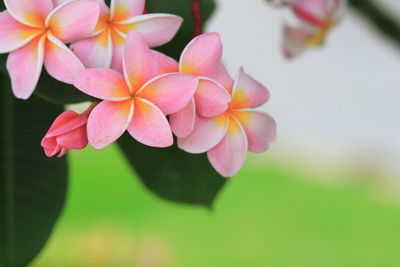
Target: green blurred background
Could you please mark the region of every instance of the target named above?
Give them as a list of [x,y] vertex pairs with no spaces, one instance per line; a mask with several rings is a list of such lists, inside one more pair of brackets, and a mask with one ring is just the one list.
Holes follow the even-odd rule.
[[352,266],[399,266],[400,212],[398,207],[373,197],[372,182],[359,183],[364,172],[341,173],[346,183],[311,183],[304,179],[318,179],[318,172],[309,172],[293,165],[285,165],[275,157],[263,156],[251,157],[247,165],[239,175],[231,180],[220,195],[213,210],[167,202],[150,193],[131,172],[130,168],[115,145],[102,151],[86,150],[70,154],[72,172],[66,208],[49,242],[34,263],[32,267],[72,266],[76,267],[107,266],[121,267],[126,266],[191,266],[196,267],[213,266],[305,266],[312,267],[333,266],[337,267]]

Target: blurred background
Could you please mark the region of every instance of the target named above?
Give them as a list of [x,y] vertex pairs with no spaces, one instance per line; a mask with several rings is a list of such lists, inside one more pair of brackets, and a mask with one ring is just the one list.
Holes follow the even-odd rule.
[[[293,61],[284,60],[280,50],[282,24],[289,15],[286,11],[275,9],[262,0],[219,0],[217,11],[207,26],[207,31],[217,31],[222,35],[224,46],[224,61],[233,76],[240,66],[268,87],[273,97],[263,109],[273,116],[278,123],[279,139],[265,154],[250,154],[244,169],[228,183],[219,196],[212,211],[203,208],[171,203],[163,200],[146,190],[134,174],[116,146],[100,151],[89,149],[70,153],[71,177],[66,208],[49,242],[32,266],[36,267],[59,266],[89,267],[93,266],[186,267],[252,266],[363,267],[400,267],[400,125],[400,73],[399,50],[350,9],[345,19],[329,36],[324,48],[309,51]],[[394,14],[400,14],[400,2],[396,0],[379,0]]]

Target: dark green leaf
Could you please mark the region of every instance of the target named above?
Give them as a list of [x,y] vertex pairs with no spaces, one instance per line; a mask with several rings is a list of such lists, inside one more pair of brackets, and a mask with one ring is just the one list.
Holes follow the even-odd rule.
[[61,211],[64,203],[67,185],[67,164],[66,159],[51,159],[45,158],[40,142],[44,134],[57,115],[63,111],[62,107],[51,104],[34,96],[26,101],[17,100],[13,97],[6,75],[2,72],[0,79],[2,87],[0,93],[0,206],[0,267],[13,267],[26,266],[38,253],[46,242]]
[[129,134],[125,134],[118,142],[124,153],[144,184],[152,191],[163,198],[177,202],[204,205],[211,208],[214,199],[224,184],[226,180],[217,174],[210,165],[205,155],[196,155],[187,153],[182,151],[175,146],[162,149],[145,146],[135,141]]
[[[179,150],[176,146],[164,149],[149,148],[136,142],[128,135],[125,136],[119,140],[119,144],[127,157],[132,166],[136,171],[145,185],[152,191],[158,195],[166,199],[178,202],[203,205],[211,207],[214,199],[224,184],[226,180],[217,174],[210,165],[205,155],[194,155]],[[193,28],[194,22],[192,16],[192,1],[186,0],[147,0],[147,6],[150,13],[168,13],[178,15],[184,18],[184,22],[176,37],[169,43],[158,49],[168,55],[178,59],[183,49],[193,37]],[[215,6],[214,0],[202,0],[202,12],[205,20],[210,16]]]
[[50,102],[61,104],[66,104],[77,103],[85,101],[93,101],[93,98],[83,93],[73,86],[69,84],[63,83],[53,78],[46,72],[44,67],[35,92],[35,94],[41,98],[46,100]]
[[[43,67],[42,73],[36,88],[34,94],[43,99],[49,102],[60,104],[68,104],[77,103],[85,101],[94,101],[95,99],[83,93],[76,88],[72,85],[61,82],[51,77]],[[3,53],[0,57],[0,69],[2,73],[7,73],[6,66],[7,55]],[[8,76],[5,77],[9,80]]]

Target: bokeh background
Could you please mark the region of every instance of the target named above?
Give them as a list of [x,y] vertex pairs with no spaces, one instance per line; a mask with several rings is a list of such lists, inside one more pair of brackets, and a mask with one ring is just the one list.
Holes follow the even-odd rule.
[[[342,24],[333,31],[323,48],[311,51],[293,61],[285,61],[280,52],[282,23],[290,17],[290,13],[270,7],[264,0],[218,0],[218,9],[207,26],[207,30],[220,32],[224,43],[224,61],[233,76],[241,65],[249,73],[269,87],[272,97],[264,109],[278,121],[279,139],[265,154],[250,155],[244,168],[235,178],[231,179],[218,198],[212,212],[204,208],[166,202],[144,188],[115,145],[101,151],[90,149],[70,153],[71,173],[69,192],[65,210],[48,244],[31,266],[36,267],[87,267],[96,266],[181,267],[259,266],[288,267],[298,266],[315,267],[395,267],[400,266],[400,77],[399,49],[385,39],[361,18],[350,10]],[[400,15],[400,2],[396,0],[379,0],[394,14]]]

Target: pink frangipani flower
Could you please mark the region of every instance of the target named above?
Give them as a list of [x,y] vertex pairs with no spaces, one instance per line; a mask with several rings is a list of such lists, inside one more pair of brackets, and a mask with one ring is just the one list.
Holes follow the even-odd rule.
[[166,147],[173,144],[173,138],[171,129],[165,115],[174,113],[185,107],[192,97],[198,85],[198,80],[195,76],[177,73],[168,73],[160,75],[160,65],[141,34],[133,30],[128,34],[123,57],[123,75],[115,70],[101,68],[85,70],[77,73],[74,85],[80,90],[92,96],[103,99],[92,111],[88,120],[88,138],[91,145],[97,149],[104,148],[119,138],[127,130],[138,141],[146,145],[157,147]]
[[224,114],[209,118],[203,117],[198,115],[193,132],[187,138],[178,138],[178,146],[185,151],[192,153],[200,153],[207,152],[208,159],[214,168],[224,177],[232,177],[239,171],[245,160],[248,150],[254,152],[263,152],[269,147],[269,143],[275,141],[276,137],[276,126],[275,122],[269,115],[253,110],[267,102],[269,98],[269,93],[265,87],[240,69],[240,70],[234,83],[223,66],[221,66],[219,74],[215,79],[226,87],[225,88],[232,94],[232,100],[229,104],[228,110]]
[[71,48],[74,52],[82,61],[86,67],[93,68],[112,68],[122,72],[122,58],[124,45],[127,35],[130,30],[134,30],[141,33],[150,47],[154,47],[162,45],[170,41],[176,33],[180,26],[183,20],[178,16],[166,14],[150,14],[142,15],[144,8],[145,0],[111,0],[111,8],[107,7],[103,0],[97,0],[101,7],[101,13],[100,18],[92,37],[72,43]]
[[287,58],[292,58],[298,55],[308,48],[323,45],[326,37],[333,27],[337,25],[343,17],[345,4],[345,0],[287,0],[288,4],[290,5],[297,16],[300,20],[300,24],[296,26],[292,26],[287,24],[284,27],[284,36],[283,49],[284,53]]
[[75,72],[84,69],[83,64],[69,49],[64,43],[70,43],[89,36],[95,28],[99,14],[99,5],[94,0],[82,0],[68,1],[54,8],[52,0],[4,0],[7,10],[0,13],[0,53],[10,53],[7,62],[7,68],[11,79],[13,91],[16,97],[23,99],[29,98],[36,86],[40,76],[43,64],[50,75],[63,82],[70,83]]
[[41,142],[41,145],[44,149],[46,156],[51,157],[55,156],[60,157],[64,156],[69,150],[80,150],[86,147],[88,143],[87,132],[86,127],[89,111],[79,114],[73,111],[68,110],[64,112],[57,117],[44,137]]
[[197,113],[205,117],[210,117],[218,115],[226,111],[231,98],[228,92],[218,83],[212,79],[218,72],[222,54],[222,46],[219,34],[215,33],[207,33],[194,38],[186,47],[181,56],[179,64],[179,72],[194,75],[199,78],[199,85],[193,98],[184,109],[170,116],[171,126],[175,135],[181,138],[188,136],[193,129]]

